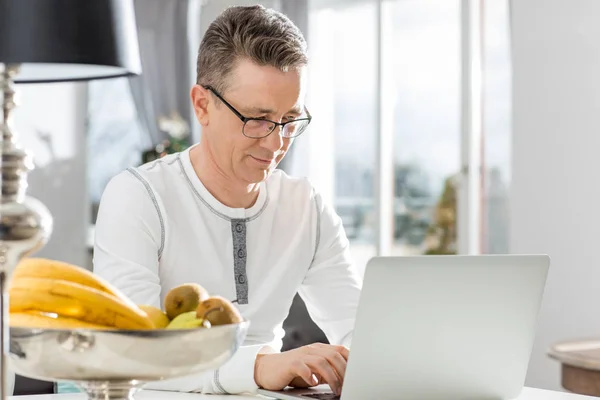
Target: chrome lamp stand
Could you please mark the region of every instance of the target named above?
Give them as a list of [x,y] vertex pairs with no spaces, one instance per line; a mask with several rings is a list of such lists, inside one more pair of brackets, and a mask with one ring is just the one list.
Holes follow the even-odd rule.
[[26,195],[28,172],[34,168],[31,155],[20,146],[11,124],[12,112],[16,106],[14,85],[13,80],[19,69],[18,65],[8,65],[0,64],[0,90],[2,94],[2,121],[0,125],[0,130],[2,135],[1,150],[1,186],[0,209],[0,340],[1,344],[0,363],[0,400],[5,400],[7,396],[7,368],[9,353],[9,302],[8,289],[12,275],[17,265],[22,258],[42,248],[47,242],[51,234],[53,223],[52,217],[45,205],[38,200]]

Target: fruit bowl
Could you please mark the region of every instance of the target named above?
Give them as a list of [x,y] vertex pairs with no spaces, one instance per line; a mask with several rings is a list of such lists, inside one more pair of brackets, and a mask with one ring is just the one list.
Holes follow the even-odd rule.
[[248,320],[235,324],[215,326],[209,329],[137,330],[59,329],[10,328],[10,362],[15,373],[32,378],[51,381],[69,381],[75,383],[87,394],[89,399],[132,399],[134,393],[142,387],[145,383],[195,374],[218,368],[231,358],[245,338],[249,324]]

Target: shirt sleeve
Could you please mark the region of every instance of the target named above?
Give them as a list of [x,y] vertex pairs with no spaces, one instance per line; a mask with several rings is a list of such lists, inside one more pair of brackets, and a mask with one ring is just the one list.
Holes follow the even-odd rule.
[[[94,273],[108,281],[137,304],[146,304],[161,308],[161,287],[159,269],[159,260],[165,244],[166,228],[165,214],[159,199],[147,179],[138,170],[128,170],[114,177],[106,187],[101,200],[96,223],[93,265]],[[258,388],[254,380],[254,364],[258,353],[264,345],[243,345],[221,368],[190,376],[150,383],[145,387],[157,390],[224,394],[254,393]]]
[[119,174],[110,180],[102,195],[95,226],[95,238],[93,260],[94,273],[107,280],[137,304],[144,304],[161,307],[160,301],[161,289],[159,274],[159,258],[164,246],[164,222],[158,200],[147,180],[134,170],[129,170]]
[[300,289],[299,293],[305,303],[309,314],[313,320],[323,331],[331,344],[340,344],[350,346],[362,283],[361,278],[353,265],[349,251],[349,243],[344,230],[341,219],[329,205],[324,204],[320,195],[316,192],[313,197],[317,214],[316,223],[316,245],[314,258]]

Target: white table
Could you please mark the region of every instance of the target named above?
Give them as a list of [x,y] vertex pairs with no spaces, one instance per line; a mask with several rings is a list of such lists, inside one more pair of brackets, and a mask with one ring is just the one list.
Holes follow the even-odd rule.
[[[207,395],[183,393],[172,392],[150,391],[142,390],[135,395],[136,399],[141,400],[234,400],[266,400],[271,398],[260,396],[235,396]],[[529,388],[525,388],[520,396],[516,400],[577,400],[596,399],[598,398],[592,397],[560,392]],[[20,396],[9,397],[13,400],[85,400],[84,394],[54,394],[52,395]]]

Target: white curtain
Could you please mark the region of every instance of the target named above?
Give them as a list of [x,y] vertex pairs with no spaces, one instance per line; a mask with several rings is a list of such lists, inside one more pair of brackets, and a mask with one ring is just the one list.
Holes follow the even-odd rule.
[[142,152],[149,150],[166,138],[167,134],[159,129],[159,118],[177,113],[192,127],[195,123],[191,118],[189,92],[191,83],[189,79],[195,58],[189,51],[188,20],[188,3],[194,0],[134,0],[142,66],[142,75],[135,77],[93,81],[89,83],[87,143],[88,149],[88,183],[90,198],[93,204],[92,221],[95,221],[96,209],[106,185],[113,176],[125,169],[142,164]]
[[190,83],[187,78],[194,64],[188,45],[188,20],[189,0],[134,0],[143,72],[140,76],[129,78],[131,92],[140,122],[146,130],[154,146],[165,138],[165,133],[160,131],[157,120],[162,117],[167,117],[174,113],[179,114],[190,126],[190,108],[189,94]]

